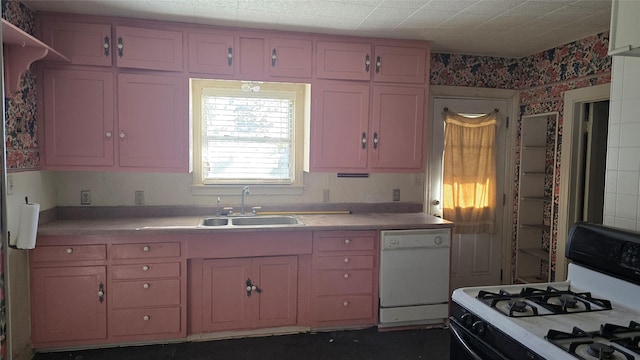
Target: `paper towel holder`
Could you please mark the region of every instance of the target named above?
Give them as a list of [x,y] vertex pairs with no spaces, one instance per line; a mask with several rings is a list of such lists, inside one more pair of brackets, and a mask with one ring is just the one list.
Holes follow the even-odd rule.
[[[7,236],[8,236],[7,240],[7,244],[9,248],[20,250],[30,250],[28,249],[23,249],[19,248],[15,245],[12,245],[11,242],[11,232],[9,231],[7,231]],[[25,196],[25,203],[28,204],[29,204],[28,198],[29,197]]]

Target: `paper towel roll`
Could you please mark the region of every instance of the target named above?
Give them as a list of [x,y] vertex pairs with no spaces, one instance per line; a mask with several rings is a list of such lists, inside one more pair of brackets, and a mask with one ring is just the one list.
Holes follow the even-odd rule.
[[18,231],[16,239],[16,247],[20,249],[32,249],[35,247],[38,225],[40,205],[36,203],[27,203],[21,205],[19,222]]

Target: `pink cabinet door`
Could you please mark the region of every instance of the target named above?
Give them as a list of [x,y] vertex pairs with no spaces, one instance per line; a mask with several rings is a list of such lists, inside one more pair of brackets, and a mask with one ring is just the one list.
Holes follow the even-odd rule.
[[312,40],[287,39],[277,38],[270,38],[269,57],[270,61],[269,72],[270,76],[284,77],[311,78],[312,74]]
[[43,41],[70,59],[72,64],[82,65],[105,66],[111,66],[114,47],[111,38],[111,25],[107,24],[97,24],[85,23],[44,21],[42,25],[42,31]]
[[297,320],[297,274],[298,270],[297,261],[297,256],[284,256],[282,257],[272,257],[254,258],[252,261],[252,275],[251,280],[257,287],[261,289],[261,293],[253,293],[251,297],[252,307],[252,327],[259,328],[291,325],[295,325]]
[[266,57],[268,45],[265,38],[240,35],[236,39],[236,45],[234,49],[233,60],[235,64],[235,70],[239,79],[246,80],[264,80],[267,68],[267,62]]
[[231,75],[234,73],[233,60],[234,35],[221,33],[220,34],[188,33],[189,72]]
[[45,69],[43,80],[44,85],[45,167],[49,168],[109,166],[114,166],[114,144],[115,140],[114,125],[114,81],[112,72],[84,70],[71,70]]
[[367,150],[370,146],[368,129],[369,109],[369,85],[341,82],[319,82],[312,87],[312,105],[311,140],[310,169],[315,170],[364,170],[367,166]]
[[251,259],[247,258],[204,260],[202,265],[203,269],[202,276],[202,331],[215,331],[250,328],[251,322],[251,304],[247,296],[246,281],[250,277]]
[[105,339],[107,335],[106,317],[107,313],[106,297],[99,295],[100,291],[106,292],[106,270],[104,266],[85,267],[33,268],[31,275],[31,301],[33,341],[36,347],[48,346],[54,342],[73,340]]
[[316,74],[317,78],[330,79],[359,80],[370,80],[373,67],[373,63],[371,48],[370,44],[340,42],[334,42],[318,41],[316,48],[316,63],[317,67]]
[[423,48],[400,47],[394,46],[375,46],[375,63],[372,59],[372,64],[374,64],[374,81],[385,82],[412,83],[423,83],[426,81],[427,57],[427,49]]
[[186,80],[178,76],[169,76],[126,74],[118,74],[118,127],[117,140],[119,144],[119,165],[134,170],[188,172],[188,128],[189,124],[188,113],[186,106],[186,96],[187,85]]
[[424,168],[423,159],[423,146],[425,114],[425,92],[423,87],[382,86],[376,85],[373,91],[372,126],[372,145],[369,150],[369,168],[393,170],[420,170]]
[[149,29],[138,28],[123,26],[118,26],[116,29],[115,44],[116,62],[118,67],[135,68],[172,71],[181,71],[183,68],[183,32]]

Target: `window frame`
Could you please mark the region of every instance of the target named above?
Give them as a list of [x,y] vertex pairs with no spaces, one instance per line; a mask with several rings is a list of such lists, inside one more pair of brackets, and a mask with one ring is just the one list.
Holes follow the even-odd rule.
[[[205,195],[213,194],[212,189],[217,194],[223,194],[227,193],[235,194],[237,186],[252,185],[252,193],[262,193],[266,195],[271,194],[301,194],[303,185],[304,152],[305,134],[305,123],[309,117],[310,84],[260,82],[252,82],[260,86],[260,91],[255,93],[241,91],[241,87],[246,81],[198,79],[190,79],[190,118],[192,129],[190,133],[191,150],[193,162],[192,169],[192,192],[196,195],[200,194]],[[292,177],[291,182],[279,182],[260,180],[245,180],[241,179],[209,182],[204,180],[203,176],[202,151],[202,98],[207,94],[217,94],[224,96],[259,97],[263,94],[281,97],[286,93],[286,98],[293,98],[294,104],[294,112],[292,128],[293,137],[292,141],[291,154]]]

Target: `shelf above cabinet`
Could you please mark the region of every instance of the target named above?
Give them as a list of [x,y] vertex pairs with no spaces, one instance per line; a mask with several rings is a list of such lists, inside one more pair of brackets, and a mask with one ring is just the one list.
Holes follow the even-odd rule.
[[30,68],[31,64],[36,61],[41,60],[65,62],[71,62],[68,58],[34,37],[30,35],[2,18],[2,36],[4,49],[5,71],[5,86],[9,92],[16,92],[19,88],[21,75]]

